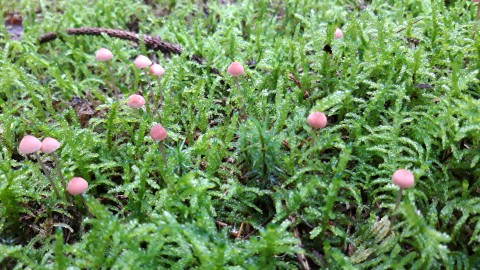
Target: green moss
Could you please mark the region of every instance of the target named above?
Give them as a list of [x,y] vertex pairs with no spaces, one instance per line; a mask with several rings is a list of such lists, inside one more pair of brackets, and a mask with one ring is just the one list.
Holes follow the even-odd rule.
[[[0,1],[2,12],[21,11],[25,31],[20,41],[9,40],[5,25],[0,26],[0,200],[0,268],[77,268],[268,269],[293,269],[301,267],[303,255],[311,268],[326,267],[333,269],[409,268],[424,269],[471,269],[480,264],[480,110],[479,91],[480,35],[474,34],[476,5],[469,1],[365,1],[364,5],[353,1],[127,1]],[[56,200],[35,160],[17,153],[18,143],[25,134],[58,139],[62,145],[58,152],[65,177],[81,176],[89,182],[85,209],[79,197],[73,204]],[[42,45],[36,42],[40,34],[66,27],[87,27],[134,29],[182,46],[184,54],[166,56],[126,41],[105,36],[66,36]],[[138,54],[145,54],[160,63],[167,72],[159,81],[152,80],[152,90],[158,91],[160,83],[165,97],[160,118],[126,107],[125,98],[136,92],[146,92],[146,76],[130,64]],[[114,53],[113,75],[123,96],[121,103],[112,102],[104,64],[95,61],[94,52],[104,46]],[[416,179],[415,187],[403,191],[403,199],[396,213],[395,224],[391,224],[397,190],[390,177],[397,168],[411,169]],[[167,129],[168,137],[163,143],[167,159],[165,163],[158,145],[147,134],[153,122],[159,122]],[[322,110],[330,121],[325,129],[313,131],[305,122],[309,112]],[[225,70],[233,60],[243,64],[246,71],[237,88]],[[189,60],[193,53],[206,59],[204,66]],[[344,39],[333,39],[336,27],[343,28]],[[51,158],[42,154],[45,163],[51,168]],[[220,76],[211,72],[211,68],[219,69]]]

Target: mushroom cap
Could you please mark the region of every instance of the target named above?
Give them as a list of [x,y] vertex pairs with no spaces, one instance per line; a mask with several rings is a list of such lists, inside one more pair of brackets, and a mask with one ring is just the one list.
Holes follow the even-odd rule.
[[30,154],[35,152],[39,150],[42,146],[42,142],[38,139],[36,137],[29,135],[25,135],[20,142],[18,149],[19,154]]
[[343,38],[344,34],[343,36],[343,31],[339,28],[337,28],[334,33],[334,37],[337,39],[339,39]]
[[232,62],[229,66],[227,70],[227,73],[232,76],[235,77],[236,77],[240,76],[244,74],[244,69],[242,65],[240,63],[236,62]]
[[150,66],[149,73],[152,75],[160,77],[164,75],[165,74],[165,70],[164,69],[161,65],[157,64],[154,64]]
[[327,124],[327,118],[324,113],[320,112],[312,112],[307,118],[307,124],[313,128],[324,128]]
[[98,61],[102,61],[102,62],[111,60],[113,56],[112,52],[109,50],[105,48],[100,48],[100,49],[96,51],[96,60]]
[[40,151],[44,153],[49,154],[57,150],[60,146],[60,142],[53,138],[47,137],[42,141],[42,145],[41,146]]
[[142,96],[137,94],[134,94],[130,96],[127,102],[127,105],[132,108],[134,109],[138,109],[145,105],[145,100]]
[[151,60],[147,57],[143,55],[139,55],[134,61],[134,64],[136,68],[142,69],[148,67],[153,64],[152,63]]
[[69,182],[67,188],[69,194],[74,195],[78,195],[83,193],[87,190],[88,186],[88,182],[84,179],[80,177],[73,177]]
[[151,129],[150,131],[150,135],[153,140],[156,141],[160,141],[164,140],[167,136],[167,134],[165,128],[159,124],[154,124]]
[[393,183],[401,188],[408,188],[413,186],[414,184],[414,177],[413,173],[405,169],[399,169],[394,172],[394,173],[392,177],[392,181]]
[[480,0],[473,0],[473,2],[480,3]]

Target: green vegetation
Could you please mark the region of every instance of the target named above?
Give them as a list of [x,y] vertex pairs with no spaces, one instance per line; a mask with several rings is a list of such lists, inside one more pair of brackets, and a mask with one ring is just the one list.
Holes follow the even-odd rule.
[[[62,0],[56,1],[0,0],[1,12],[21,12],[24,30],[20,40],[9,40],[7,26],[0,26],[0,246],[0,268],[153,269],[296,269],[301,267],[339,269],[473,269],[480,265],[480,35],[475,33],[476,4],[468,0],[444,1],[437,0],[369,1],[272,1],[200,1]],[[64,178],[81,177],[89,182],[84,205],[80,196],[58,199],[34,157],[18,154],[18,143],[26,135],[56,138],[62,146],[56,151]],[[111,36],[68,36],[61,29],[86,26],[127,30],[159,37],[184,49],[182,55],[166,55]],[[160,116],[126,107],[127,96],[142,91],[147,99],[147,75],[133,66],[133,60],[142,53],[165,68],[164,78],[149,78],[154,92],[161,88],[165,98]],[[415,174],[415,187],[403,190],[403,199],[393,215],[398,189],[391,181],[392,174],[401,167]],[[123,95],[116,103],[106,65],[95,60],[95,52],[104,46],[114,53],[110,64],[116,86]],[[328,118],[327,127],[313,131],[305,120],[312,111],[323,111]],[[166,128],[168,136],[160,145],[148,136],[154,121]],[[245,74],[238,78],[239,89],[226,68],[235,60],[245,66]],[[40,154],[61,192],[60,178],[51,156]],[[59,33],[60,38],[40,45],[39,35],[52,31]],[[204,65],[189,60],[193,53],[207,60]],[[345,37],[334,39],[334,30],[341,28]],[[160,150],[166,153],[167,167]]]

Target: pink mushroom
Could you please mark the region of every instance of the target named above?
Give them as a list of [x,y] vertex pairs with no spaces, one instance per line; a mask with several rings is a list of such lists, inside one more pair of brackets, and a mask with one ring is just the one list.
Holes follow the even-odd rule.
[[161,65],[157,64],[154,64],[150,66],[149,71],[150,74],[156,76],[160,77],[164,75],[165,74],[165,70],[164,69]]
[[42,145],[42,142],[35,137],[30,135],[25,135],[22,139],[19,145],[18,152],[23,155],[26,154],[30,154],[35,152],[41,149]]
[[164,74],[165,76],[165,69],[163,69],[163,67],[158,64],[154,64],[150,66],[150,74],[154,76],[157,76],[158,80],[158,97],[153,91],[153,89],[151,89],[151,93],[150,93],[154,98],[156,103],[158,103],[157,108],[158,118],[160,119],[161,118],[160,113],[162,107],[163,99],[163,93],[160,79]]
[[339,39],[343,38],[344,35],[342,30],[339,28],[337,28],[334,33],[334,37],[337,39]]
[[142,96],[137,94],[134,94],[130,96],[127,102],[127,105],[132,108],[134,109],[138,109],[145,105],[145,100]]
[[148,67],[153,64],[152,63],[151,61],[148,57],[141,55],[140,55],[134,60],[134,64],[136,68],[141,69]]
[[164,148],[163,144],[160,142],[163,141],[165,138],[166,140],[167,134],[165,128],[159,124],[154,124],[151,129],[150,131],[150,135],[153,140],[159,143],[159,149],[163,157],[163,160],[166,167],[167,164],[167,159]]
[[[147,95],[144,91],[143,93],[147,98],[148,99],[152,96],[153,92],[153,90],[151,90],[151,86],[149,75],[149,70],[145,68],[147,68],[152,65],[152,61],[147,57],[142,55],[140,55],[134,60],[134,64],[136,68],[140,69],[144,69],[146,76],[147,84],[146,89],[150,88],[149,94],[147,89]],[[150,110],[149,106],[150,102],[146,104],[146,110],[148,114],[150,114]]]
[[324,113],[320,112],[313,112],[307,117],[307,121],[308,125],[315,129],[320,128],[324,128],[327,124],[327,118]]
[[[405,169],[397,169],[393,174],[392,178],[392,182],[399,187],[397,198],[393,212],[395,214],[400,204],[402,197],[402,191],[403,189],[412,187],[414,184],[414,177],[413,173]],[[392,227],[395,222],[395,215],[393,215],[390,222],[390,227],[391,225]]]
[[60,142],[53,138],[47,137],[42,141],[42,145],[40,151],[46,154],[50,154],[54,161],[55,166],[57,170],[58,175],[60,178],[62,186],[64,189],[65,195],[68,202],[69,199],[65,179],[61,170],[60,166],[60,162],[58,156],[54,153],[53,152],[57,150],[60,146]]
[[102,48],[96,51],[96,60],[99,61],[103,62],[108,61],[112,59],[113,55],[111,51],[105,48]]
[[40,156],[40,155],[36,152],[42,148],[42,142],[35,137],[30,135],[25,135],[22,139],[19,145],[18,152],[21,154],[34,154],[37,161],[39,165],[42,169],[44,173],[49,181],[57,197],[60,198],[60,195],[51,177],[49,172],[43,163]]
[[232,76],[234,77],[238,77],[244,74],[244,69],[242,65],[240,63],[236,62],[232,62],[229,66],[227,70],[227,73]]
[[87,190],[88,186],[88,182],[84,179],[80,177],[73,177],[69,182],[67,187],[68,191],[71,195],[78,195],[83,193]]
[[53,138],[47,137],[42,141],[42,145],[41,146],[40,151],[44,153],[49,154],[57,150],[60,146],[60,142]]
[[412,187],[414,184],[414,176],[410,171],[403,169],[399,169],[394,172],[394,173],[392,177],[392,183],[396,185],[403,189]]
[[[244,69],[242,65],[238,62],[235,61],[230,64],[227,69],[227,73],[233,77],[236,90],[236,91],[240,91],[239,76],[243,75],[244,73]],[[245,104],[242,105],[240,113],[241,119],[246,119],[247,116]],[[243,98],[245,97],[242,97],[242,99],[241,103],[243,103]]]
[[157,98],[152,89],[150,95],[154,97],[155,101],[158,102],[157,111],[159,119],[161,119],[161,115],[160,114],[163,101],[163,93],[161,85],[161,77],[165,74],[165,70],[164,69],[161,65],[157,64],[153,64],[149,69],[149,73],[152,75],[157,76],[158,80],[158,86],[159,90],[158,101],[156,100]]
[[[118,101],[119,91],[116,87],[114,82],[113,73],[110,66],[109,61],[112,59],[113,55],[111,51],[105,48],[100,48],[100,49],[96,51],[96,60],[102,62],[104,62],[108,71],[110,79],[110,86],[112,90],[115,97],[116,101]],[[107,84],[108,86],[108,81]]]
[[154,124],[151,129],[150,131],[150,135],[153,140],[158,142],[164,140],[167,136],[167,134],[165,128],[159,124]]

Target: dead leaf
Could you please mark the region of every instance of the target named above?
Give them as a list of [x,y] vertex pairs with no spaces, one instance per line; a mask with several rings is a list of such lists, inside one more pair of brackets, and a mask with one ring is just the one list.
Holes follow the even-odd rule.
[[288,76],[289,79],[293,81],[296,86],[300,89],[302,88],[300,81],[295,77],[293,73],[289,73]]
[[54,222],[53,227],[59,227],[67,229],[72,233],[74,232],[73,228],[68,225],[69,224],[61,223],[55,223]]
[[407,42],[411,43],[409,44],[411,45],[418,46],[420,42],[420,40],[416,38],[410,37],[406,37]]
[[79,97],[73,97],[71,102],[70,103],[71,107],[72,106],[76,113],[79,120],[80,124],[82,127],[86,127],[87,124],[89,119],[95,116],[97,116],[102,112],[95,110],[96,106],[97,106],[96,102],[85,99],[83,99]]
[[329,44],[327,44],[323,47],[323,51],[324,51],[331,55],[332,53],[333,55],[333,51],[332,48]]
[[282,146],[286,148],[287,150],[291,150],[291,148],[287,140],[283,140],[282,142]]
[[4,14],[5,21],[4,22],[5,27],[10,39],[15,40],[20,40],[22,37],[24,30],[23,23],[23,19],[20,13],[18,12],[8,12]]
[[420,83],[413,85],[417,88],[424,89],[429,89],[433,87],[433,86],[429,84]]

